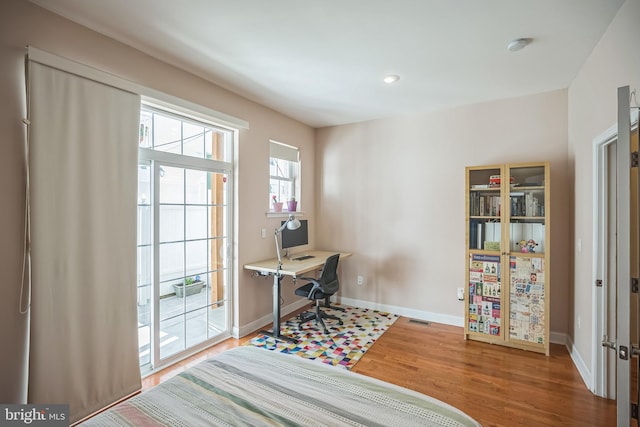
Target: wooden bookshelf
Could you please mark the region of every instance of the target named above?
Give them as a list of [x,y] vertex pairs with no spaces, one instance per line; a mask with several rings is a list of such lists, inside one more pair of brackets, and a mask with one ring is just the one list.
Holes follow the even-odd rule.
[[548,162],[523,163],[466,167],[466,189],[466,247],[465,338],[549,354],[550,258],[550,175]]

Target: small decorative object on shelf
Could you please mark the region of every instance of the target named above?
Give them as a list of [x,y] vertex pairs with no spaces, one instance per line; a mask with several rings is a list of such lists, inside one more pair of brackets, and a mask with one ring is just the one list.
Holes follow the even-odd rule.
[[297,208],[297,201],[294,199],[296,198],[291,198],[287,203],[289,213],[290,212],[295,212]]
[[277,196],[273,195],[272,197],[272,201],[273,211],[276,212],[282,212],[283,204],[282,202],[278,202],[277,200]]
[[521,249],[521,253],[535,253],[535,247],[539,245],[532,239],[528,239],[530,240],[520,240],[519,244]]

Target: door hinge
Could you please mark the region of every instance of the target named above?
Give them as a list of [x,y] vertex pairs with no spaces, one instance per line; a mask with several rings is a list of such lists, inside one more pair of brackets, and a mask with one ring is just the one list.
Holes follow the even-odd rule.
[[596,286],[598,287],[602,287],[603,285],[603,280],[599,279],[598,278],[595,282]]
[[639,283],[639,279],[637,278],[631,278],[631,292],[634,293],[638,293]]
[[634,419],[638,420],[638,404],[634,403],[631,403],[631,418]]
[[638,157],[639,157],[638,151],[633,151],[635,152],[631,152],[631,167],[638,167],[638,163],[639,161]]

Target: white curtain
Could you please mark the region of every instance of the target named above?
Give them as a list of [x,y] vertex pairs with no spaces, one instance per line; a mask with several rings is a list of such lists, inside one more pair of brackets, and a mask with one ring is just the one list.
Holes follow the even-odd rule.
[[61,403],[70,405],[70,421],[74,422],[140,389],[137,337],[136,287],[136,225],[137,157],[140,96],[34,62],[30,62],[30,161],[32,297],[30,325],[31,329],[28,403]]

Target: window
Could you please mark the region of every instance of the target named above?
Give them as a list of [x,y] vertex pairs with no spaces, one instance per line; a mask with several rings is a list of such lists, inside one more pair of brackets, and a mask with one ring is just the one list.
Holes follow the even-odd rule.
[[300,170],[299,149],[289,145],[274,141],[270,141],[270,183],[268,203],[270,207],[275,197],[278,202],[285,202],[293,198],[300,200],[300,181],[299,183]]
[[235,131],[174,113],[144,105],[141,111],[139,150],[138,207],[138,310],[140,366],[143,372],[178,359],[197,348],[230,335],[230,311],[231,257],[229,251],[231,244],[232,151]]

